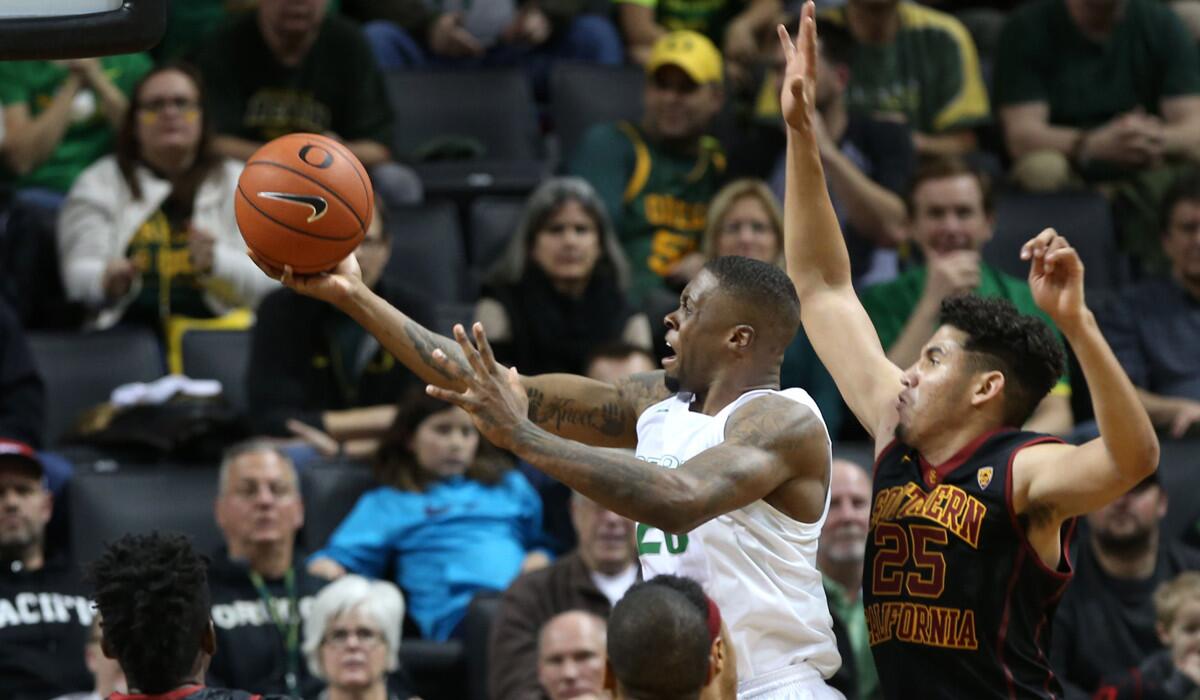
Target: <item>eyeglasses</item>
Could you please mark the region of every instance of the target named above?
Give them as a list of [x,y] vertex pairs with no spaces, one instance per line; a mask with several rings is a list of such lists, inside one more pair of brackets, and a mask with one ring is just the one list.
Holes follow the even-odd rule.
[[324,644],[336,647],[344,647],[348,645],[352,637],[365,647],[371,647],[383,641],[383,634],[377,630],[365,627],[358,627],[353,629],[336,629],[328,633],[323,640]]
[[757,234],[761,234],[770,233],[772,230],[769,224],[760,221],[740,220],[726,222],[721,228],[722,233],[731,235],[739,233],[744,228],[749,228],[752,233]]
[[198,110],[199,106],[198,102],[191,98],[180,96],[149,99],[138,104],[138,109],[149,113],[158,114],[164,111],[169,107],[173,107],[180,112],[193,112]]

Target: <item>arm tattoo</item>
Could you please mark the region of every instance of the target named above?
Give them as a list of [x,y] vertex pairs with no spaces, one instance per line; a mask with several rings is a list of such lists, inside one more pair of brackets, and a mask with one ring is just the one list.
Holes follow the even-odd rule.
[[624,434],[629,418],[617,402],[608,402],[596,407],[578,406],[573,399],[564,397],[548,399],[542,391],[532,387],[527,391],[529,400],[528,416],[531,421],[552,431],[559,432],[566,426],[586,427],[608,436],[619,436]]
[[468,372],[469,368],[459,346],[453,341],[435,334],[416,323],[411,321],[405,323],[403,327],[405,333],[412,343],[416,352],[426,366],[450,382],[457,382],[457,378],[434,361],[433,356],[433,351],[440,348],[451,362],[455,364],[463,372]]

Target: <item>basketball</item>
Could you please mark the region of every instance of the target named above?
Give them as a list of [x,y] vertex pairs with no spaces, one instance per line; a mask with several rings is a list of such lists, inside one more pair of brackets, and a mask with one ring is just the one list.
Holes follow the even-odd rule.
[[280,268],[289,264],[297,274],[309,274],[329,270],[353,251],[363,239],[372,219],[374,200],[372,186],[365,169],[349,149],[335,140],[318,134],[294,133],[277,138],[265,144],[252,155],[239,178],[235,206],[237,224],[248,247],[267,263]]

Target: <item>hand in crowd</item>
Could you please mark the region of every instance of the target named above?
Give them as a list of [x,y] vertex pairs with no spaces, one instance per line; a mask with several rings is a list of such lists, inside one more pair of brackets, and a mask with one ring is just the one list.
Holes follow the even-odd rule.
[[930,300],[938,302],[953,295],[970,292],[977,288],[980,282],[981,256],[977,250],[963,250],[932,254],[927,261],[927,275],[924,293]]
[[457,58],[480,56],[484,51],[482,45],[463,25],[463,14],[459,12],[443,13],[434,21],[429,30],[428,45],[433,53],[440,56]]
[[1083,265],[1075,249],[1053,229],[1047,228],[1023,246],[1020,253],[1021,259],[1031,261],[1031,266],[1028,281],[1035,303],[1061,329],[1072,328],[1081,320],[1087,309],[1084,299],[1083,279],[1084,275]]
[[347,572],[345,568],[337,562],[331,559],[322,557],[314,560],[307,567],[308,572],[314,576],[329,580],[334,580],[346,575]]
[[525,5],[516,15],[513,21],[501,36],[502,40],[506,43],[524,44],[535,46],[543,44],[550,38],[552,27],[547,15],[540,9],[532,5]]
[[1169,432],[1172,438],[1180,439],[1185,437],[1194,428],[1200,424],[1200,402],[1180,397],[1170,422]]
[[324,431],[295,419],[290,419],[286,421],[286,428],[294,435],[316,450],[323,457],[329,458],[337,455],[341,444]]
[[188,243],[189,257],[193,270],[200,275],[206,275],[212,272],[214,261],[214,249],[217,238],[209,231],[189,226],[188,231]]
[[139,270],[130,258],[116,258],[108,261],[102,276],[102,287],[106,301],[113,301],[122,297],[129,293],[133,283],[139,274]]
[[1130,165],[1145,165],[1160,159],[1164,152],[1163,122],[1157,117],[1140,112],[1132,112],[1117,117],[1101,127],[1086,134],[1081,146],[1080,156],[1084,160],[1099,160]]
[[520,570],[522,574],[538,570],[547,567],[551,562],[547,554],[542,551],[530,551],[524,558],[521,565]]

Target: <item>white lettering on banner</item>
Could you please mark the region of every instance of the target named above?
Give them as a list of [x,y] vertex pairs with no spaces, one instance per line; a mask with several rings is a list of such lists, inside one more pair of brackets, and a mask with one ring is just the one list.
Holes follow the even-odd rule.
[[[254,626],[273,625],[274,623],[268,615],[265,606],[261,600],[243,600],[212,605],[211,613],[214,623],[218,628],[228,630],[246,626]],[[278,617],[285,622],[290,619],[290,603],[284,598],[275,598],[272,603]],[[301,618],[305,619],[311,610],[314,600],[311,595],[300,599],[299,604]]]
[[13,605],[8,599],[0,599],[0,629],[11,626],[17,625],[21,622]]
[[22,624],[37,624],[41,622],[41,618],[34,609],[37,603],[37,595],[29,592],[21,593],[16,596],[16,605],[20,615]]
[[82,596],[65,595],[57,592],[38,592],[28,591],[17,594],[10,599],[0,598],[0,629],[21,625],[66,624],[77,623],[83,626],[90,626],[95,614],[90,599]]

